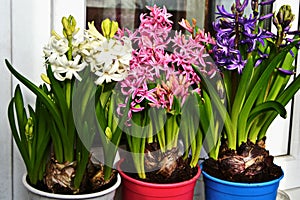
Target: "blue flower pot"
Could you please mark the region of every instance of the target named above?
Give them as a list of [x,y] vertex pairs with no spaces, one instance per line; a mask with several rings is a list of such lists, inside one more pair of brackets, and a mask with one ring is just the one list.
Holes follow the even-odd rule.
[[205,192],[206,200],[276,200],[278,186],[280,181],[283,177],[283,175],[279,178],[271,181],[260,183],[241,183],[226,181],[211,176],[204,171],[202,171],[205,187]]

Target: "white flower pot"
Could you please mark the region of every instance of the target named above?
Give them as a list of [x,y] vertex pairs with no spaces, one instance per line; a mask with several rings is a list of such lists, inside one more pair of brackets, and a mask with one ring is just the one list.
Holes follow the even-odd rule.
[[27,174],[24,174],[22,180],[23,184],[26,188],[28,192],[28,200],[51,200],[55,199],[59,200],[70,199],[75,200],[79,199],[84,200],[113,200],[115,195],[116,189],[120,186],[121,180],[121,178],[119,174],[117,176],[117,180],[115,184],[111,187],[105,190],[99,192],[87,194],[73,195],[67,195],[50,193],[38,190],[33,187],[27,183],[26,178]]

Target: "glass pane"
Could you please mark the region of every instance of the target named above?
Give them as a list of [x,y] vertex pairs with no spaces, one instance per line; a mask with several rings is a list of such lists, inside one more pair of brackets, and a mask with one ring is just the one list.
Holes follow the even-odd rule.
[[152,6],[155,4],[159,6],[165,5],[168,10],[172,15],[171,20],[175,22],[173,25],[173,29],[179,30],[181,28],[177,22],[181,21],[182,18],[186,18],[188,19],[195,18],[197,21],[199,26],[203,28],[205,5],[205,0],[134,0],[87,0],[87,21],[95,21],[95,25],[97,25],[100,29],[100,22],[107,17],[114,20],[118,21],[121,27],[125,27],[132,30],[132,29],[136,28],[139,23],[139,15],[144,12],[147,12],[146,6]]

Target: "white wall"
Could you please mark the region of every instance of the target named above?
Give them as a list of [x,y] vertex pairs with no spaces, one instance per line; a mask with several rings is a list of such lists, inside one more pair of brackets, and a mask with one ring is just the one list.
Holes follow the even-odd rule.
[[0,175],[0,199],[11,199],[12,189],[12,175],[11,171],[12,167],[11,158],[12,153],[10,145],[11,141],[11,138],[9,134],[9,129],[7,120],[6,116],[6,109],[8,102],[10,98],[10,91],[11,79],[7,72],[4,68],[4,58],[11,59],[11,29],[10,24],[11,20],[10,15],[11,15],[10,4],[10,0],[6,0],[1,2],[0,11],[1,15],[0,20],[0,39],[0,57],[0,117],[0,128],[1,126],[0,135],[0,148],[1,146],[0,157],[1,166]]
[[[1,164],[0,171],[0,199],[11,200],[9,199],[20,200],[27,199],[27,195],[21,183],[22,174],[26,171],[24,165],[17,148],[12,140],[8,123],[7,114],[7,107],[11,97],[12,90],[18,82],[12,78],[4,63],[5,57],[23,74],[28,78],[36,83],[40,83],[40,75],[44,70],[43,66],[42,49],[43,45],[47,42],[50,35],[50,31],[54,28],[61,34],[60,21],[62,16],[67,16],[71,14],[77,19],[78,26],[85,28],[85,0],[5,0],[1,0],[0,13],[1,13],[0,22],[0,113],[0,125],[1,129],[0,134],[0,145],[1,149],[0,154],[0,160]],[[27,90],[25,101],[30,104],[35,100]]]

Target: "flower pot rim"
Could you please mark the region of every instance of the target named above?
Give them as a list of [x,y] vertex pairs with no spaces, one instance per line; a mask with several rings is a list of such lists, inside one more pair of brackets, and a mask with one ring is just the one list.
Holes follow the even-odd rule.
[[29,184],[28,183],[26,179],[27,175],[27,173],[25,173],[22,178],[23,185],[31,192],[45,197],[61,199],[74,199],[75,196],[75,199],[86,199],[93,198],[105,195],[110,193],[117,189],[120,186],[121,182],[121,178],[119,172],[117,175],[117,180],[115,184],[109,188],[101,191],[87,194],[76,194],[72,195],[64,194],[59,194],[51,193],[39,190],[33,187]]
[[199,178],[201,173],[201,170],[199,165],[197,165],[198,170],[195,176],[194,176],[190,179],[185,181],[174,183],[156,183],[146,182],[139,180],[133,178],[127,175],[122,171],[120,166],[123,162],[126,159],[121,159],[117,164],[117,168],[119,173],[120,173],[122,177],[126,177],[127,180],[134,183],[138,183],[139,185],[144,186],[155,188],[162,188],[176,186],[182,186],[187,185],[194,181],[194,180]]
[[271,185],[275,183],[280,181],[284,176],[284,172],[282,176],[276,179],[269,181],[257,183],[251,183],[233,182],[229,181],[220,179],[210,175],[207,173],[202,169],[203,165],[201,163],[200,167],[202,171],[203,176],[208,178],[212,180],[213,181],[228,185],[239,187],[247,187],[251,186],[255,187],[262,186],[266,186]]

